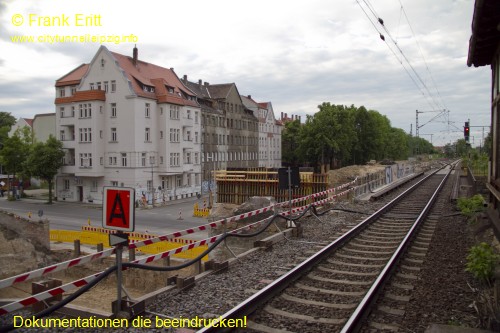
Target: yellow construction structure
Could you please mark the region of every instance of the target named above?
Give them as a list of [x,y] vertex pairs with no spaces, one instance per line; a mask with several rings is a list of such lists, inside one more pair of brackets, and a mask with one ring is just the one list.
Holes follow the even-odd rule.
[[[273,196],[277,202],[288,201],[288,190],[280,190],[278,180],[278,170],[272,170],[260,169],[250,170],[241,170],[232,171],[224,170],[214,171],[214,177],[217,183],[217,202],[222,203],[241,204],[245,202],[252,196]],[[312,172],[300,172],[300,187],[292,190],[292,198],[299,198],[307,195],[324,191],[328,188],[328,174],[316,174]]]

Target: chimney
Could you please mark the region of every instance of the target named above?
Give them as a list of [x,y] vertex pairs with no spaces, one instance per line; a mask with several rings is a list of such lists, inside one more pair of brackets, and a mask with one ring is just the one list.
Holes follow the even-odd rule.
[[137,66],[138,56],[138,50],[135,44],[133,51],[133,63],[136,67]]
[[281,112],[281,120],[283,120],[283,112]]
[[287,113],[285,113],[285,119],[288,119]]
[[205,87],[206,86],[209,86],[209,83],[208,82],[204,82]]
[[187,83],[187,75],[183,75],[183,79],[184,83]]
[[250,99],[251,99],[251,95],[248,95],[247,98]]
[[201,87],[202,85],[202,81],[200,78],[198,81],[199,86]]

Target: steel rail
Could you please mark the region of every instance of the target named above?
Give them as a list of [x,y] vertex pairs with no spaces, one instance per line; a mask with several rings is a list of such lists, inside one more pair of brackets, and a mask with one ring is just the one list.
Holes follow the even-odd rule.
[[232,330],[232,328],[217,327],[216,323],[233,319],[242,318],[252,313],[256,310],[263,304],[268,301],[306,273],[316,266],[333,252],[341,247],[346,243],[356,236],[367,227],[375,220],[403,199],[420,185],[436,173],[445,167],[437,169],[406,190],[395,198],[340,237],[300,264],[265,287],[255,294],[222,315],[215,321],[213,326],[204,327],[197,331],[198,333],[215,332],[227,332]]
[[379,275],[344,326],[340,332],[341,333],[347,333],[358,332],[362,325],[364,320],[369,313],[373,305],[377,299],[386,283],[390,278],[393,272],[396,268],[405,251],[409,248],[411,241],[418,231],[419,228],[428,215],[446,181],[451,173],[453,169],[450,165],[450,169],[438,186],[434,192],[431,198],[426,205],[415,221],[407,234],[398,247],[395,252],[384,267]]

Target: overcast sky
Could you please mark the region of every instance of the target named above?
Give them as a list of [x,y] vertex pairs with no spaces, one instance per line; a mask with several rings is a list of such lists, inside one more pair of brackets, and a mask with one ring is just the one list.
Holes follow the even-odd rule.
[[[277,118],[283,112],[296,115],[314,114],[322,102],[366,107],[387,116],[393,126],[415,134],[416,110],[425,111],[419,115],[420,135],[436,145],[444,145],[463,137],[463,124],[470,118],[471,126],[490,125],[490,66],[475,68],[466,66],[474,0],[318,0],[296,1],[260,0],[192,0],[188,1],[124,0],[0,0],[0,111],[10,112],[16,117],[32,117],[38,113],[54,112],[55,81],[80,64],[90,62],[99,47],[100,43],[15,43],[12,39],[19,35],[32,36],[36,39],[57,35],[135,35],[140,59],[168,68],[173,68],[179,77],[187,74],[190,81],[202,80],[212,84],[235,82],[241,95],[250,95],[258,102],[271,101]],[[134,43],[112,43],[103,43],[110,51],[131,55]],[[30,18],[65,16],[68,26],[43,26],[50,22],[45,19],[29,22]],[[483,135],[483,128],[473,127],[470,132],[475,146],[479,146]],[[88,23],[102,26],[75,26],[76,13],[89,18]],[[374,14],[382,19],[387,30],[375,21]],[[438,110],[449,110],[444,116]],[[385,43],[378,35],[384,33]]]

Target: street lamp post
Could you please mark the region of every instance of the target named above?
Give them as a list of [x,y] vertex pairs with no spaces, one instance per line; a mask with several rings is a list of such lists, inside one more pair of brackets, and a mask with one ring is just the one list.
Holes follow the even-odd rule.
[[153,183],[154,177],[154,173],[153,169],[155,162],[155,158],[154,156],[150,156],[151,174],[151,189],[150,187],[151,193],[151,205],[154,206],[154,187]]

